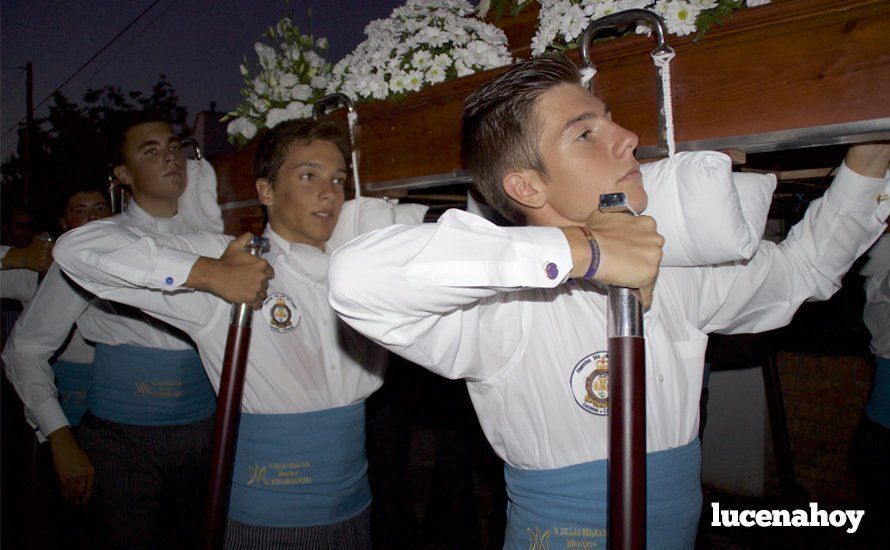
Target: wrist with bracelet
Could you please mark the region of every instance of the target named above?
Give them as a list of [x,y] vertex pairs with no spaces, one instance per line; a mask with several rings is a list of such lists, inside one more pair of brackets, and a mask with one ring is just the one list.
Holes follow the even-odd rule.
[[592,232],[587,227],[577,226],[587,240],[591,251],[591,257],[588,269],[582,278],[586,280],[592,280],[598,269],[600,261],[600,250],[597,242]]

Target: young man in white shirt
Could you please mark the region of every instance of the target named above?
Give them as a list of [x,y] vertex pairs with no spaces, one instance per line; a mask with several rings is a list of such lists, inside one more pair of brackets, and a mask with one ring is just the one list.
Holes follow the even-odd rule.
[[521,63],[470,95],[463,112],[462,151],[475,183],[490,205],[520,227],[500,228],[465,212],[449,211],[435,224],[384,229],[350,242],[332,257],[330,274],[331,302],[343,320],[392,351],[443,376],[465,379],[486,436],[504,462],[509,500],[506,548],[603,545],[606,535],[608,425],[606,283],[640,289],[646,307],[647,537],[650,548],[692,548],[701,506],[698,408],[707,332],[761,332],[787,323],[802,300],[827,298],[837,287],[841,276],[883,229],[889,205],[874,198],[887,187],[888,146],[853,147],[832,188],[816,203],[780,247],[765,241],[750,261],[716,267],[659,269],[663,241],[650,217],[597,212],[599,195],[623,191],[636,211],[644,210],[648,201],[633,154],[638,137],[611,120],[607,106],[581,86],[577,68],[563,56],[543,56]]
[[[300,120],[283,122],[267,133],[258,145],[254,170],[258,197],[268,211],[269,223],[264,234],[270,241],[270,251],[264,255],[274,269],[266,296],[252,292],[238,301],[256,306],[247,366],[225,544],[229,548],[368,548],[370,544],[370,493],[364,449],[364,400],[381,385],[385,351],[340,323],[327,301],[327,241],[331,236],[342,208],[349,171],[347,138],[341,129],[329,122]],[[201,287],[203,267],[223,252],[230,238],[218,235],[160,238],[137,231],[124,231],[105,223],[86,227],[62,237],[57,246],[56,259],[73,278],[101,297],[133,305],[183,330],[195,340],[214,387],[219,384],[231,305],[208,292],[188,292],[184,289]],[[251,257],[243,252],[244,242],[232,241],[223,257]],[[214,274],[208,278],[232,278],[226,275]]]
[[[183,333],[132,308],[74,293],[59,276],[57,288],[67,294],[65,299],[53,300],[53,319],[70,325],[76,321],[85,339],[95,342],[94,379],[88,397],[89,407],[79,424],[79,442],[85,454],[83,464],[92,463],[95,472],[91,499],[103,548],[193,547],[197,544],[206,491],[216,397],[192,342]],[[121,135],[114,167],[115,177],[129,188],[132,197],[125,212],[97,223],[155,234],[190,234],[199,230],[180,215],[178,202],[187,185],[186,162],[178,139],[167,122],[140,118]],[[23,341],[23,363],[42,363],[28,370],[32,389],[43,391],[43,404],[26,402],[46,435],[64,434],[67,423],[57,404],[45,366],[47,346],[30,347]],[[90,497],[89,476],[81,476],[70,488],[71,497],[83,501]],[[51,339],[59,332],[43,324],[33,330]]]
[[[38,437],[44,440],[49,436],[55,470],[59,477],[63,498],[74,504],[85,504],[89,498],[92,488],[94,470],[89,460],[77,444],[68,426],[77,426],[87,406],[87,394],[92,378],[93,346],[85,342],[74,326],[77,319],[62,318],[62,310],[67,311],[72,302],[82,302],[85,310],[90,296],[63,276],[59,268],[51,268],[35,295],[21,315],[4,351],[7,378],[11,380],[37,429]],[[63,232],[80,226],[90,221],[107,217],[111,213],[106,197],[99,191],[85,188],[73,191],[67,198],[58,223]],[[48,361],[58,353],[56,360],[52,366]],[[45,426],[48,431],[41,431],[40,426]]]

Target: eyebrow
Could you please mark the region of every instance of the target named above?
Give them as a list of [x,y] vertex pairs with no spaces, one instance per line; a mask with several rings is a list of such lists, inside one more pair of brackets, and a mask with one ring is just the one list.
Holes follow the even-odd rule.
[[[562,138],[573,125],[579,122],[587,120],[596,120],[602,116],[593,111],[586,111],[574,117],[566,122],[560,133],[560,138]],[[609,107],[605,106],[603,116],[608,116],[611,112]]]
[[[140,144],[137,148],[138,151],[145,147],[153,145],[157,146],[162,145],[160,141],[155,139],[151,139]],[[168,144],[173,143],[180,143],[179,139],[175,137],[172,137],[168,140]]]
[[[307,167],[318,169],[324,168],[320,163],[312,162],[304,162],[297,165],[296,168]],[[336,168],[337,172],[347,173],[346,168]]]

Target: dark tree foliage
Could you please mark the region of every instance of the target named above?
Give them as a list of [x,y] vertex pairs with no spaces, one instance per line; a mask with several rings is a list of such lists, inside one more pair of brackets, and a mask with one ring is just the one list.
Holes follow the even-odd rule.
[[[160,120],[169,121],[178,134],[187,134],[186,108],[179,105],[175,90],[163,74],[147,94],[141,91],[124,92],[120,87],[109,85],[99,89],[88,89],[79,105],[59,92],[55,93],[46,117],[35,119],[31,151],[31,178],[28,194],[29,203],[43,229],[54,232],[63,197],[72,190],[87,187],[103,190],[107,187],[113,139],[132,119],[135,113],[148,113]],[[19,140],[16,152],[4,160],[0,169],[2,176],[2,199],[4,206],[23,203],[25,174],[23,126],[18,131]]]

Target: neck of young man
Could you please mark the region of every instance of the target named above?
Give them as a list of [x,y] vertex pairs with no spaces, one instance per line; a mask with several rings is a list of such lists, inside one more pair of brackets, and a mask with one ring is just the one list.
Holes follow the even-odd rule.
[[288,242],[294,244],[301,244],[315,247],[324,252],[325,250],[325,242],[318,243],[316,242],[310,242],[309,240],[294,233],[289,230],[281,224],[277,224],[275,218],[270,216],[269,225],[274,232]]
[[133,197],[136,203],[141,208],[150,215],[155,218],[171,218],[177,214],[178,210],[178,199],[161,199],[136,193]]

